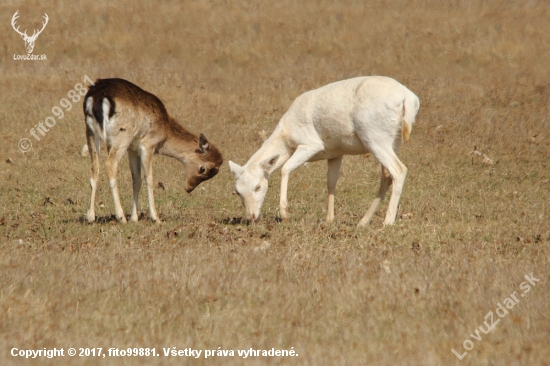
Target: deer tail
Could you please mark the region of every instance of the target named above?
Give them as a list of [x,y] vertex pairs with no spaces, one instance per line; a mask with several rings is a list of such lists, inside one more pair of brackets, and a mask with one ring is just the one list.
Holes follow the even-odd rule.
[[417,97],[413,94],[414,95],[407,95],[403,102],[402,107],[402,137],[405,142],[408,142],[412,131],[412,126],[415,122],[415,118],[419,108],[419,101]]

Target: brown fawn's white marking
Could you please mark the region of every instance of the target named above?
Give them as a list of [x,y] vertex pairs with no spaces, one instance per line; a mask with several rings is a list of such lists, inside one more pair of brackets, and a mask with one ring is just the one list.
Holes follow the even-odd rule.
[[94,205],[99,173],[99,152],[101,143],[106,144],[108,154],[105,165],[115,204],[116,218],[125,224],[126,220],[120,201],[116,179],[118,165],[123,155],[128,151],[133,183],[133,202],[130,222],[138,222],[138,198],[141,185],[141,170],[144,170],[148,195],[150,216],[153,221],[160,222],[155,208],[153,192],[152,158],[155,153],[175,158],[183,164],[186,178],[185,189],[189,193],[200,183],[213,177],[217,174],[223,159],[217,148],[210,143],[202,133],[198,137],[189,132],[168,114],[162,102],[154,95],[123,79],[99,79],[89,90],[84,99],[87,144],[92,162],[91,192],[91,201],[87,217],[88,222],[95,222],[95,209]]
[[287,191],[289,174],[304,163],[326,159],[328,163],[327,181],[328,197],[327,222],[332,222],[334,218],[334,195],[343,156],[370,153],[380,162],[382,170],[379,193],[358,225],[363,227],[369,223],[391,183],[393,187],[384,225],[389,225],[395,222],[399,200],[408,170],[397,156],[402,140],[408,141],[420,103],[416,95],[395,80],[386,77],[375,76],[354,78],[333,83],[305,93],[298,97],[281,119],[274,132],[243,167],[229,160],[229,166],[236,179],[236,192],[241,198],[244,206],[246,219],[255,220],[259,218],[261,207],[267,191],[269,176],[282,165],[282,172],[280,200],[280,215],[283,220],[287,219]]

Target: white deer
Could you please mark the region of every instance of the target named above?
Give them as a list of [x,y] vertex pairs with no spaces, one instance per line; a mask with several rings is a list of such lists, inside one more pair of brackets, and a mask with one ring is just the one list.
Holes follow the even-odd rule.
[[407,173],[407,169],[397,156],[402,140],[408,141],[420,103],[418,97],[408,89],[391,78],[376,76],[354,78],[333,83],[305,93],[298,97],[281,119],[274,132],[243,167],[229,160],[230,169],[236,178],[236,193],[241,197],[244,207],[246,219],[254,221],[259,218],[261,207],[267,191],[269,176],[282,165],[282,172],[280,200],[280,215],[283,220],[288,219],[287,206],[287,188],[290,173],[304,163],[326,159],[328,163],[327,183],[328,197],[327,222],[332,222],[334,218],[334,195],[343,155],[353,155],[371,152],[381,165],[382,171],[379,192],[368,210],[357,226],[365,226],[370,222],[380,203],[384,198],[388,188],[393,182],[393,188],[384,224],[389,226],[395,222],[400,197]]
[[13,15],[11,23],[14,30],[19,34],[20,34],[25,42],[25,46],[28,54],[32,53],[34,48],[35,42],[37,38],[45,28],[47,24],[49,19],[47,14],[44,15],[45,20],[46,21],[42,22],[43,26],[41,30],[34,30],[32,36],[28,36],[26,32],[27,30],[23,32],[19,31],[19,26],[16,27],[16,21],[18,17],[18,11]]
[[126,224],[126,219],[121,205],[116,180],[118,165],[123,155],[128,152],[133,184],[133,203],[131,217],[132,222],[138,222],[138,198],[141,185],[141,169],[145,173],[151,220],[160,223],[155,207],[153,193],[152,158],[155,153],[175,158],[183,164],[186,178],[185,189],[189,193],[200,183],[213,177],[217,174],[223,161],[222,155],[215,146],[211,145],[202,133],[198,137],[185,129],[175,120],[169,116],[162,102],[154,95],[123,79],[99,79],[89,90],[84,99],[84,111],[86,126],[87,145],[92,162],[91,192],[91,201],[87,216],[88,222],[95,222],[95,198],[99,173],[99,159],[100,143],[106,144],[108,155],[105,164],[114,200],[116,219]]

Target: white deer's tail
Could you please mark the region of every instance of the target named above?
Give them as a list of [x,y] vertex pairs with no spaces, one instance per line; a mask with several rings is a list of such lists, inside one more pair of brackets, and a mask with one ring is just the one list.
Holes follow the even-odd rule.
[[412,125],[414,124],[416,115],[419,109],[420,103],[418,98],[416,95],[409,91],[406,96],[403,102],[402,121],[402,136],[404,141],[408,143],[410,135],[412,131]]

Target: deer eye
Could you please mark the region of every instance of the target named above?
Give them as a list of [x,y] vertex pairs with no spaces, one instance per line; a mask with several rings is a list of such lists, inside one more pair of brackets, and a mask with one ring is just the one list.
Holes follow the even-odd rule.
[[199,169],[199,174],[204,174],[206,171],[205,167],[203,166],[202,165]]
[[259,192],[261,188],[260,184],[259,186],[258,184],[255,188],[255,192]]

